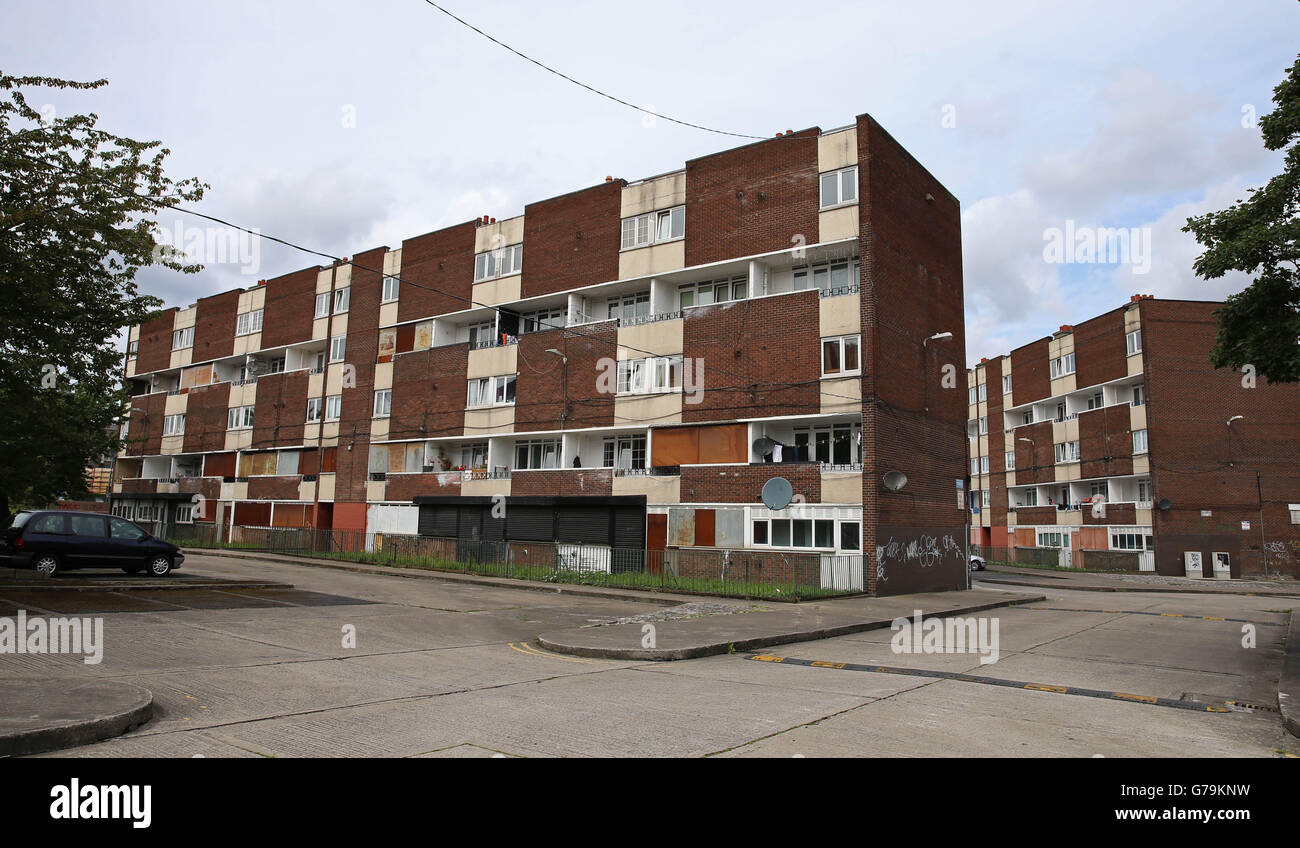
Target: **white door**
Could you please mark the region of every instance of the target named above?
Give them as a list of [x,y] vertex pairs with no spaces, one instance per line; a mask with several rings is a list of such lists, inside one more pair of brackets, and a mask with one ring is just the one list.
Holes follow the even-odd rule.
[[1203,577],[1202,557],[1202,553],[1198,551],[1184,551],[1185,573],[1185,577]]

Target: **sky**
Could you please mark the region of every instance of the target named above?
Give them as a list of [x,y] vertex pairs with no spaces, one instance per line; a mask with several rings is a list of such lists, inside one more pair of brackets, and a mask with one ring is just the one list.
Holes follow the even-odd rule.
[[[1264,149],[1255,120],[1272,109],[1272,92],[1300,51],[1300,3],[1282,0],[1077,2],[774,2],[538,3],[444,0],[440,5],[521,52],[620,99],[673,117],[729,132],[766,137],[787,129],[836,128],[869,112],[961,201],[968,362],[998,354],[1126,303],[1132,294],[1219,301],[1250,283],[1241,274],[1203,282],[1192,270],[1200,246],[1182,229],[1188,216],[1224,208],[1281,170],[1281,155]],[[686,160],[746,143],[743,139],[683,127],[598,97],[510,53],[420,0],[199,0],[95,2],[8,0],[0,8],[0,69],[9,74],[109,80],[110,86],[84,94],[41,90],[29,100],[54,114],[96,112],[102,128],[140,140],[161,140],[170,151],[167,172],[211,185],[198,210],[335,255],[350,255],[487,214],[502,220],[522,213],[524,205],[616,177],[633,180],[679,169]],[[147,267],[138,276],[140,289],[174,306],[324,261],[266,242],[209,259],[198,276]],[[1133,234],[1132,249],[1116,262],[1048,246],[1101,228],[1123,228]],[[163,216],[165,238],[191,240],[211,224],[188,216]]]

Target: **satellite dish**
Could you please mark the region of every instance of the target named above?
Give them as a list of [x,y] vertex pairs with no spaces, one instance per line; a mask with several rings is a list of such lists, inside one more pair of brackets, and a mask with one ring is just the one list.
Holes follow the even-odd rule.
[[777,443],[776,441],[768,437],[760,437],[754,441],[752,447],[755,453],[760,456],[766,456],[772,454]]
[[793,495],[793,489],[791,483],[783,477],[773,477],[764,484],[761,495],[763,503],[771,510],[777,510],[784,509],[791,502]]
[[907,477],[904,473],[897,471],[893,471],[886,473],[883,477],[883,483],[888,490],[896,492],[902,489],[908,481]]
[[1172,504],[1170,500],[1166,498],[1162,498],[1157,504],[1158,508],[1163,511],[1167,511],[1171,508]]

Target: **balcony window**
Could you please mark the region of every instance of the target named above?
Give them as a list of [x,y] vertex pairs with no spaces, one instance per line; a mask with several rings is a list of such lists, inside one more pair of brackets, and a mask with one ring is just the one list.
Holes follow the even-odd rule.
[[621,223],[621,249],[626,250],[684,238],[684,228],[685,206],[679,206],[671,209],[648,213],[623,219]]
[[822,174],[820,178],[820,208],[826,209],[844,204],[857,202],[857,166],[843,169]]
[[626,436],[608,437],[603,439],[603,467],[607,468],[628,469],[644,469],[646,465],[646,437],[642,435],[630,435]]
[[679,309],[710,304],[744,299],[748,296],[747,291],[748,276],[737,276],[726,280],[716,280],[679,286]]
[[555,469],[559,467],[561,448],[561,440],[523,440],[515,443],[515,470]]
[[568,312],[567,307],[558,307],[520,314],[520,333],[529,333],[551,329],[562,328],[566,325]]
[[857,258],[849,260],[839,260],[804,266],[798,266],[793,269],[793,288],[797,291],[816,288],[823,292],[834,290],[846,290],[859,282],[859,267]]
[[648,290],[631,294],[609,297],[607,303],[607,318],[629,320],[633,318],[649,315],[649,308],[650,294]]
[[1141,406],[1145,405],[1145,388],[1144,384],[1134,385],[1132,392],[1132,406]]
[[1059,548],[1064,547],[1065,535],[1058,531],[1038,531],[1037,536],[1037,545],[1040,547],[1048,547]]
[[808,446],[808,455],[810,460],[833,465],[855,465],[861,463],[861,425],[854,423],[840,424],[793,428],[796,446]]
[[468,329],[469,349],[474,349],[493,345],[496,343],[495,330],[495,322],[486,322],[474,325],[471,325]]

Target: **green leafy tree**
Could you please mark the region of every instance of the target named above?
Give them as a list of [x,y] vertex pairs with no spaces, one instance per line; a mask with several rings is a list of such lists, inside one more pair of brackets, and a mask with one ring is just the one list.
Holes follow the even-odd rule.
[[1283,171],[1261,188],[1251,190],[1249,198],[1220,211],[1188,219],[1186,227],[1206,249],[1193,266],[1200,277],[1209,281],[1235,269],[1255,277],[1250,287],[1227,298],[1225,305],[1216,311],[1220,325],[1210,362],[1216,367],[1242,368],[1250,364],[1271,383],[1300,381],[1300,143],[1300,57],[1274,91],[1274,110],[1259,120],[1265,147],[1275,151],[1286,149]]
[[10,76],[0,70],[0,404],[7,425],[0,429],[0,519],[7,523],[13,507],[42,506],[58,496],[76,496],[86,492],[85,468],[119,449],[118,430],[129,397],[120,377],[124,356],[118,345],[121,328],[144,321],[163,304],[158,298],[139,294],[134,278],[139,268],[156,263],[188,274],[201,270],[173,253],[158,250],[153,234],[156,212],[167,204],[200,199],[206,186],[191,178],[177,182],[165,177],[162,160],[170,153],[157,142],[140,142],[98,129],[96,114],[55,116],[50,108],[31,106],[34,89],[93,90],[108,83]]

